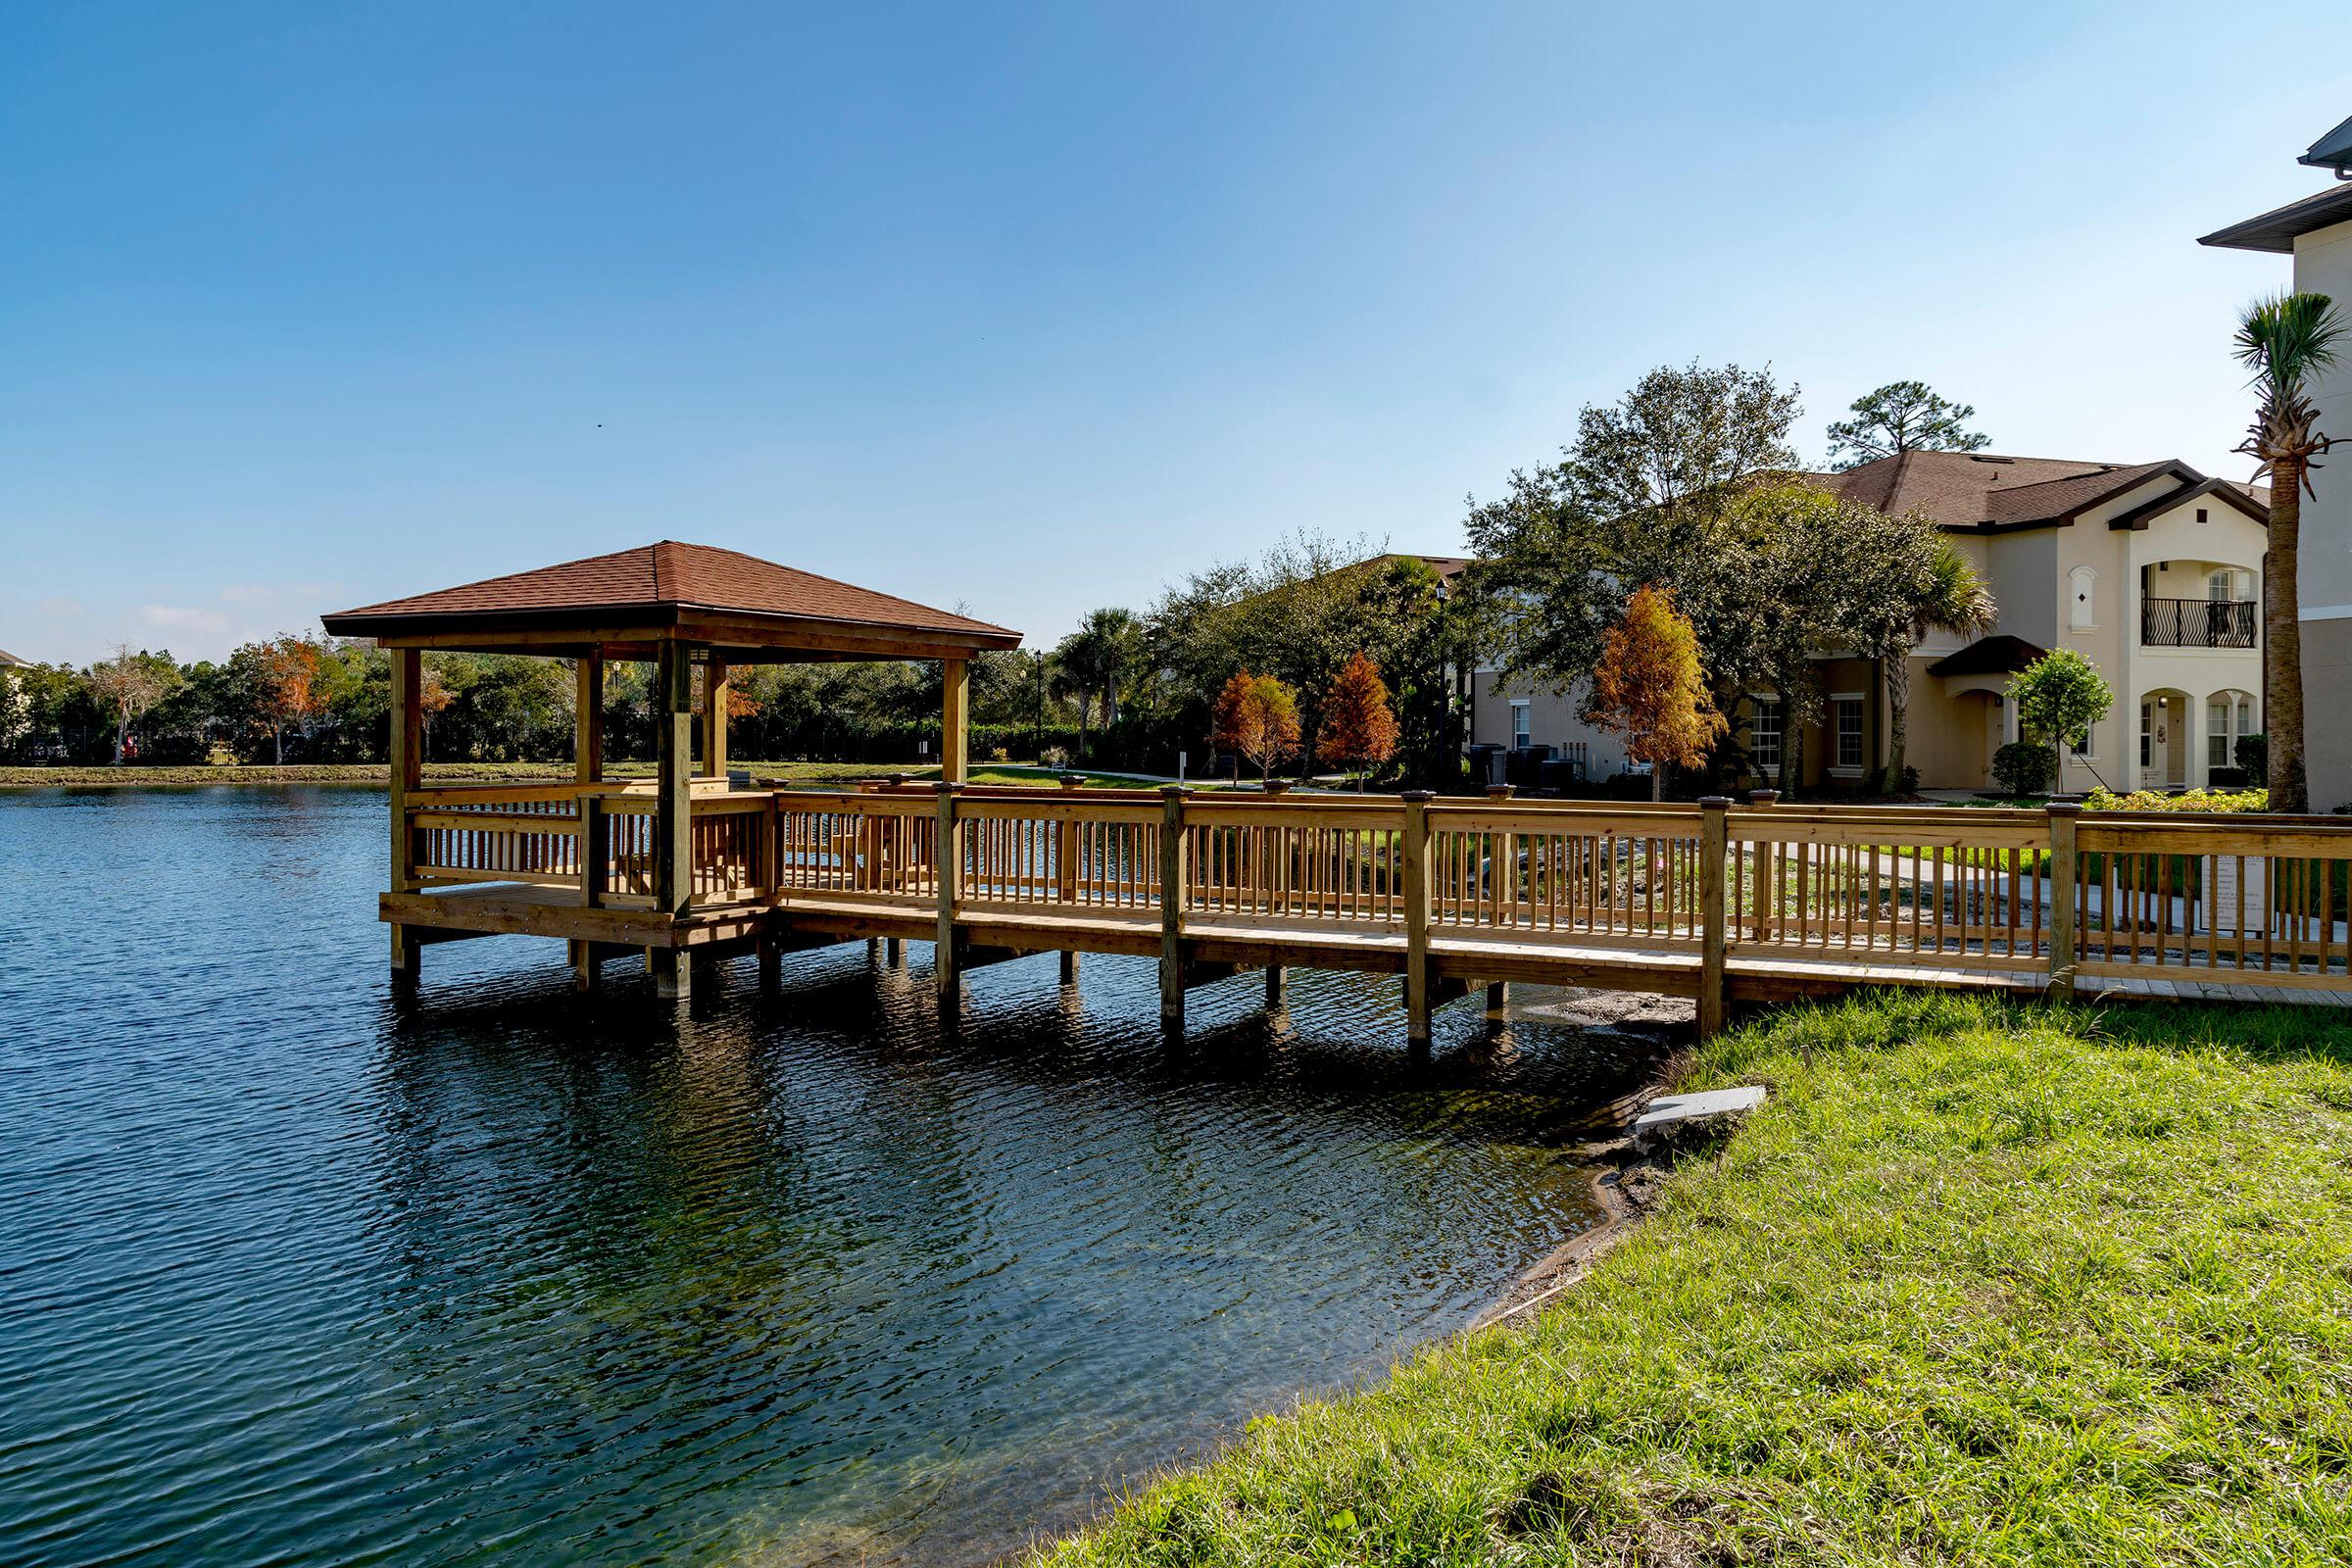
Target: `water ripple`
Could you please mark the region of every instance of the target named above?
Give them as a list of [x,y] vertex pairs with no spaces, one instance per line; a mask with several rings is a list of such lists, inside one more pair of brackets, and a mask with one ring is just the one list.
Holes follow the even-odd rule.
[[554,946],[503,939],[429,949],[422,1000],[394,1000],[371,908],[382,845],[380,795],[315,789],[52,792],[0,799],[0,1562],[34,1563],[978,1562],[1089,1510],[1123,1480],[1200,1448],[1255,1410],[1378,1372],[1393,1352],[1461,1322],[1589,1213],[1570,1145],[1585,1105],[1628,1081],[1645,1043],[1445,1014],[1433,1060],[1406,1060],[1394,981],[1300,973],[1272,1018],[1251,977],[1195,993],[1190,1040],[1160,1041],[1152,962],[1090,956],[1069,989],[1043,957],[974,971],[960,1011],[943,1025],[920,946],[894,971],[852,946],[794,956],[781,995],[759,997],[746,964],[680,1021],[618,964],[607,996],[575,999]]

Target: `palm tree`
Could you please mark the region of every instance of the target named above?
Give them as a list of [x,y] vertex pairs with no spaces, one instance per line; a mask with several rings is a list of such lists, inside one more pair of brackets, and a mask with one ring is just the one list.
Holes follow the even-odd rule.
[[2310,394],[2310,380],[2334,367],[2346,323],[2326,295],[2298,292],[2257,301],[2244,312],[2234,340],[2234,356],[2249,368],[2258,406],[2247,438],[2236,450],[2257,460],[2256,479],[2268,476],[2272,487],[2268,543],[2264,560],[2265,723],[2272,809],[2297,814],[2309,809],[2300,658],[2298,566],[2300,501],[2311,489],[2310,472],[2334,441],[2314,429],[2318,412]]
[[1911,603],[1909,620],[1897,623],[1900,634],[1888,652],[1886,667],[1888,707],[1888,786],[1891,793],[1901,793],[1906,772],[1907,712],[1911,651],[1932,632],[1942,632],[1969,639],[1984,635],[1995,623],[1998,612],[1992,595],[1973,567],[1947,544],[1938,540],[1920,581],[1920,591]]
[[1054,653],[1064,692],[1076,702],[1079,711],[1079,751],[1083,757],[1084,731],[1096,698],[1103,702],[1105,727],[1116,723],[1118,694],[1136,661],[1142,635],[1136,615],[1124,609],[1104,608],[1088,612],[1079,629],[1063,639]]

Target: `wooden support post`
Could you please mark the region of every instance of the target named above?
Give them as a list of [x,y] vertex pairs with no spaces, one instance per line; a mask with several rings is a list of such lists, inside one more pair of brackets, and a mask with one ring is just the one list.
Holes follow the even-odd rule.
[[1059,982],[1064,985],[1073,984],[1078,980],[1080,971],[1079,953],[1074,949],[1064,949],[1059,954]]
[[884,951],[884,958],[887,966],[894,969],[904,967],[905,960],[903,939],[893,937],[885,940]]
[[1722,1033],[1728,1022],[1728,991],[1726,965],[1728,940],[1725,867],[1729,798],[1712,796],[1700,798],[1701,816],[1698,850],[1698,894],[1702,933],[1701,966],[1697,1004],[1697,1029],[1701,1041]]
[[2045,994],[2050,1001],[2071,1002],[2075,994],[2078,864],[2077,820],[2082,808],[2079,803],[2053,801],[2046,807],[2050,839],[2049,882],[2051,905],[2048,964],[2049,978]]
[[1287,1004],[1287,975],[1285,966],[1278,964],[1268,964],[1264,972],[1265,990],[1265,1005],[1268,1010],[1280,1009]]
[[1506,1010],[1508,998],[1508,987],[1506,982],[1494,981],[1487,984],[1485,1002],[1486,1009],[1491,1013],[1498,1013]]
[[[390,838],[389,889],[396,893],[414,892],[417,887],[416,834],[411,825],[409,794],[421,785],[421,667],[419,651],[412,648],[392,649],[388,753]],[[396,976],[414,979],[420,973],[419,948],[404,926],[390,924],[390,967]]]
[[1432,1039],[1429,948],[1430,890],[1428,872],[1429,830],[1426,807],[1434,797],[1430,791],[1406,791],[1402,796],[1404,822],[1401,838],[1402,894],[1406,946],[1404,985],[1408,1048],[1426,1051]]
[[1161,944],[1159,972],[1162,1030],[1181,1034],[1184,1026],[1185,981],[1182,944],[1182,920],[1187,873],[1183,803],[1189,791],[1182,785],[1162,786],[1163,811],[1159,850],[1159,888]]
[[771,994],[780,989],[780,961],[782,943],[773,923],[776,917],[770,915],[770,923],[762,926],[757,938],[756,947],[759,984],[761,992]]
[[[658,769],[653,853],[656,910],[675,920],[688,912],[692,894],[691,756],[693,711],[691,663],[687,645],[665,639],[659,645],[654,699]],[[691,965],[679,949],[663,946],[654,951],[657,993],[664,999],[687,1000],[691,990]]]
[[941,750],[941,777],[943,781],[960,783],[966,778],[968,739],[968,669],[966,661],[959,659],[942,660],[943,693]]
[[956,811],[956,798],[962,787],[958,782],[944,779],[938,784],[936,842],[937,869],[937,905],[935,977],[939,994],[944,1004],[955,995],[959,982],[957,940],[955,919],[963,860],[963,824]]
[[[1752,846],[1753,888],[1750,895],[1754,917],[1754,939],[1759,943],[1771,942],[1775,934],[1774,923],[1777,910],[1772,906],[1776,892],[1769,884],[1770,846],[1760,843]],[[1757,789],[1749,791],[1749,805],[1756,809],[1768,809],[1777,804],[1780,792],[1774,789]]]
[[604,738],[604,662],[600,654],[592,652],[581,656],[575,661],[575,723],[574,727],[575,780],[583,785],[600,782]]
[[725,779],[728,767],[728,698],[730,687],[729,671],[723,661],[713,656],[708,663],[705,690],[704,755],[701,771],[705,777]]

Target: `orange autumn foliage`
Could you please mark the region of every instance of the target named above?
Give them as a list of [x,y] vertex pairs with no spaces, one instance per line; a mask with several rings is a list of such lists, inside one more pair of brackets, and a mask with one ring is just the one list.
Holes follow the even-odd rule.
[[1295,693],[1276,676],[1254,674],[1245,669],[1236,673],[1222,689],[1212,710],[1212,739],[1217,746],[1237,753],[1260,766],[1262,777],[1269,777],[1272,765],[1297,753],[1301,734]]
[[1316,742],[1318,754],[1329,760],[1369,770],[1388,760],[1395,753],[1398,739],[1398,726],[1377,664],[1360,649],[1348,662],[1327,693]]
[[1593,722],[1624,735],[1628,757],[1653,766],[1653,796],[1661,795],[1665,765],[1696,766],[1705,760],[1709,748],[1729,727],[1712,703],[1699,660],[1694,629],[1690,619],[1676,611],[1669,591],[1646,586],[1635,592],[1620,622],[1607,633],[1587,710]]

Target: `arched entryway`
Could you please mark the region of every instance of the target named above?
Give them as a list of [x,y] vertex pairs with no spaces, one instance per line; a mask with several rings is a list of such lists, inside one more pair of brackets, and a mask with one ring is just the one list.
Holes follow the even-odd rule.
[[2186,788],[2191,781],[2191,753],[2189,743],[2191,722],[2190,696],[2177,689],[2163,687],[2141,694],[2138,707],[2138,734],[2135,758],[2135,787],[2156,790]]
[[2243,783],[2237,759],[2237,743],[2246,737],[2261,734],[2256,698],[2250,692],[2232,689],[2213,693],[2207,698],[2203,728],[2205,751],[2205,782],[2234,785]]

